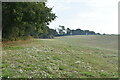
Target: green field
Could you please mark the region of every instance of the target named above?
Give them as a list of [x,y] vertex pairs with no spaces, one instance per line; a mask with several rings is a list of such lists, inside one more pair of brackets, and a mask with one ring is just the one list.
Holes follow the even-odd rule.
[[91,36],[71,36],[57,37],[54,39],[35,39],[24,41],[4,42],[3,43],[2,62],[2,77],[19,78],[32,78],[30,77],[37,78],[109,78],[117,78],[118,76],[118,72],[117,74],[118,68],[118,36],[113,36],[101,35],[103,36],[98,35],[94,36],[90,35]]

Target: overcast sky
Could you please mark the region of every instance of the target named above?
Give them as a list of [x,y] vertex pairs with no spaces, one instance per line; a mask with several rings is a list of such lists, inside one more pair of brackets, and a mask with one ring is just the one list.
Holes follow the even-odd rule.
[[118,1],[120,0],[48,0],[47,4],[49,8],[50,7],[53,7],[53,12],[59,17],[56,20],[51,23],[50,23],[49,27],[54,29],[59,27],[59,25],[64,25],[62,26],[68,27],[72,29],[76,29],[79,28],[83,30],[90,30],[101,33],[112,34],[117,34],[118,32]]

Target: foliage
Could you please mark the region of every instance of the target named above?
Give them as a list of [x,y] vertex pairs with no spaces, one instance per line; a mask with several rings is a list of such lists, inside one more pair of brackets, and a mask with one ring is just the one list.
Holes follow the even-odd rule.
[[66,31],[67,33],[65,34],[70,35],[72,33],[69,27],[68,29],[67,27]]
[[58,29],[60,37],[61,36],[65,35],[65,27],[60,25],[59,24],[59,29]]
[[58,26],[61,28],[58,28],[58,32],[59,30],[58,34],[59,32],[58,36],[73,35],[100,35],[100,33],[95,33],[94,31],[84,30],[79,29],[73,30],[72,30],[69,28],[65,29],[65,26]]
[[2,4],[2,8],[3,20],[2,22],[3,26],[2,31],[2,35],[3,39],[15,40],[20,37],[24,37],[31,36],[37,38],[43,35],[44,34],[48,34],[49,30],[47,26],[52,21],[56,18],[56,17],[55,13],[52,13],[52,8],[49,8],[47,7],[45,2],[32,2],[34,3],[26,2],[6,2]]

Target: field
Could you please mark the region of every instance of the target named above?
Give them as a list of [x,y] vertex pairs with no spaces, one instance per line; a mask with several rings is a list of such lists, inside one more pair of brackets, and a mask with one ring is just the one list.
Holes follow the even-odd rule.
[[118,36],[98,35],[92,35],[86,36],[80,35],[82,36],[77,35],[79,36],[71,36],[57,37],[54,39],[35,39],[23,41],[5,42],[3,42],[2,61],[2,77],[19,78],[67,78],[117,78],[118,76],[118,72],[117,74],[118,68]]

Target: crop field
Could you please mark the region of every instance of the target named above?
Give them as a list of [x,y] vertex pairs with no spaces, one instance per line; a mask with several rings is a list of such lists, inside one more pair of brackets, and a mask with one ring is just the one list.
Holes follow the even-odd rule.
[[15,78],[117,78],[118,76],[118,36],[112,35],[111,36],[105,35],[86,35],[88,36],[82,35],[78,35],[76,36],[71,36],[57,37],[53,39],[34,39],[23,41],[3,42],[2,53],[2,77]]

